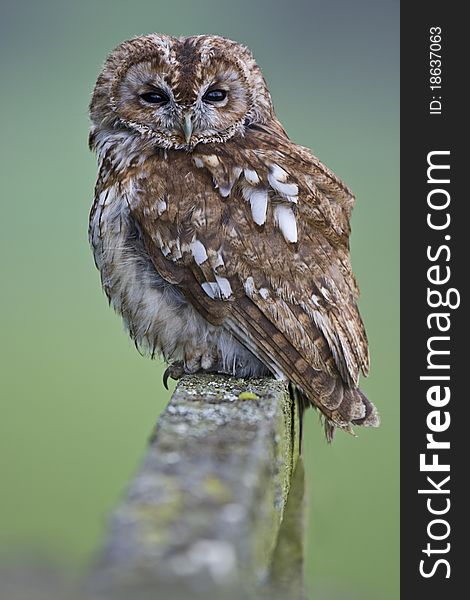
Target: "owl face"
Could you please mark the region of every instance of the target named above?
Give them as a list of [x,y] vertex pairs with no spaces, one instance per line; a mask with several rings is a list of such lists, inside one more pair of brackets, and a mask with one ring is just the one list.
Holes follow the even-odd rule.
[[242,132],[246,126],[268,120],[272,115],[271,99],[260,71],[248,50],[239,44],[216,36],[200,36],[188,38],[175,38],[153,34],[122,43],[110,56],[97,82],[91,106],[92,119],[98,127],[125,128],[153,138],[160,147],[191,150],[199,143],[221,143]]

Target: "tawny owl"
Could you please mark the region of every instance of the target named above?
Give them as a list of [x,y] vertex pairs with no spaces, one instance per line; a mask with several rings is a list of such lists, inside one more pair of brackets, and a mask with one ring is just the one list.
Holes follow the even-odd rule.
[[222,37],[206,35],[184,38],[152,34],[121,43],[109,57],[97,81],[91,104],[90,148],[98,154],[99,168],[95,198],[90,218],[90,238],[103,287],[113,307],[120,313],[137,347],[164,357],[172,377],[201,370],[235,374],[244,377],[269,374],[289,380],[305,403],[321,410],[330,436],[335,426],[350,430],[351,424],[377,426],[378,412],[357,387],[360,372],[367,374],[369,364],[367,339],[356,303],[358,291],[350,264],[349,249],[350,217],[354,199],[350,190],[307,149],[292,143],[274,113],[271,98],[261,71],[246,47]]

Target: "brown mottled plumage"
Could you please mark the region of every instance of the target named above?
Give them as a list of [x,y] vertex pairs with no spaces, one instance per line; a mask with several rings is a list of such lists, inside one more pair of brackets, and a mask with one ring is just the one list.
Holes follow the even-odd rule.
[[108,59],[97,82],[91,104],[90,146],[98,155],[100,167],[90,222],[90,238],[105,291],[116,310],[121,313],[135,343],[153,354],[160,353],[169,364],[172,377],[199,370],[230,372],[243,376],[271,373],[292,383],[308,403],[318,407],[325,417],[329,435],[335,426],[350,430],[350,424],[377,426],[378,413],[357,387],[360,373],[367,374],[369,364],[367,338],[356,304],[358,291],[351,268],[349,253],[349,222],[354,199],[349,189],[308,150],[291,142],[275,115],[265,80],[247,48],[218,36],[179,38],[153,34],[122,43]]

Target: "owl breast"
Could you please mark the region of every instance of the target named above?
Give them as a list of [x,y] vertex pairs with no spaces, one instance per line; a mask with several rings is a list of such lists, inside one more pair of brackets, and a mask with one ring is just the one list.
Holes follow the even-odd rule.
[[[147,250],[139,228],[131,214],[131,206],[136,203],[140,188],[140,181],[135,178],[129,178],[125,181],[116,181],[106,187],[98,185],[95,201],[90,217],[89,234],[96,264],[100,272],[103,289],[113,307],[122,317],[126,328],[139,350],[153,356],[160,355],[170,364],[183,364],[185,372],[194,372],[201,369],[229,373],[239,376],[253,376],[266,374],[268,370],[260,361],[220,325],[214,325],[205,320],[186,299],[178,286],[166,280],[157,270]],[[154,218],[167,207],[164,199],[170,191],[174,194],[175,190],[165,190],[165,183],[160,181],[159,197],[154,202],[155,211],[148,218]]]

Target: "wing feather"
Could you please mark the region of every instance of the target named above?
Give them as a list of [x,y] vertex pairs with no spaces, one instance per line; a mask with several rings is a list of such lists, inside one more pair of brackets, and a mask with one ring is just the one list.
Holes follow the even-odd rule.
[[134,187],[141,193],[132,206],[132,213],[141,231],[146,248],[160,274],[180,287],[188,299],[209,322],[222,325],[251,350],[278,376],[285,375],[335,423],[345,427],[349,421],[372,423],[377,415],[356,389],[360,371],[367,375],[369,363],[367,338],[357,306],[358,289],[351,268],[349,254],[349,221],[354,198],[349,189],[309,151],[293,144],[278,130],[258,127],[257,131],[222,145],[201,145],[194,154],[172,153]]

